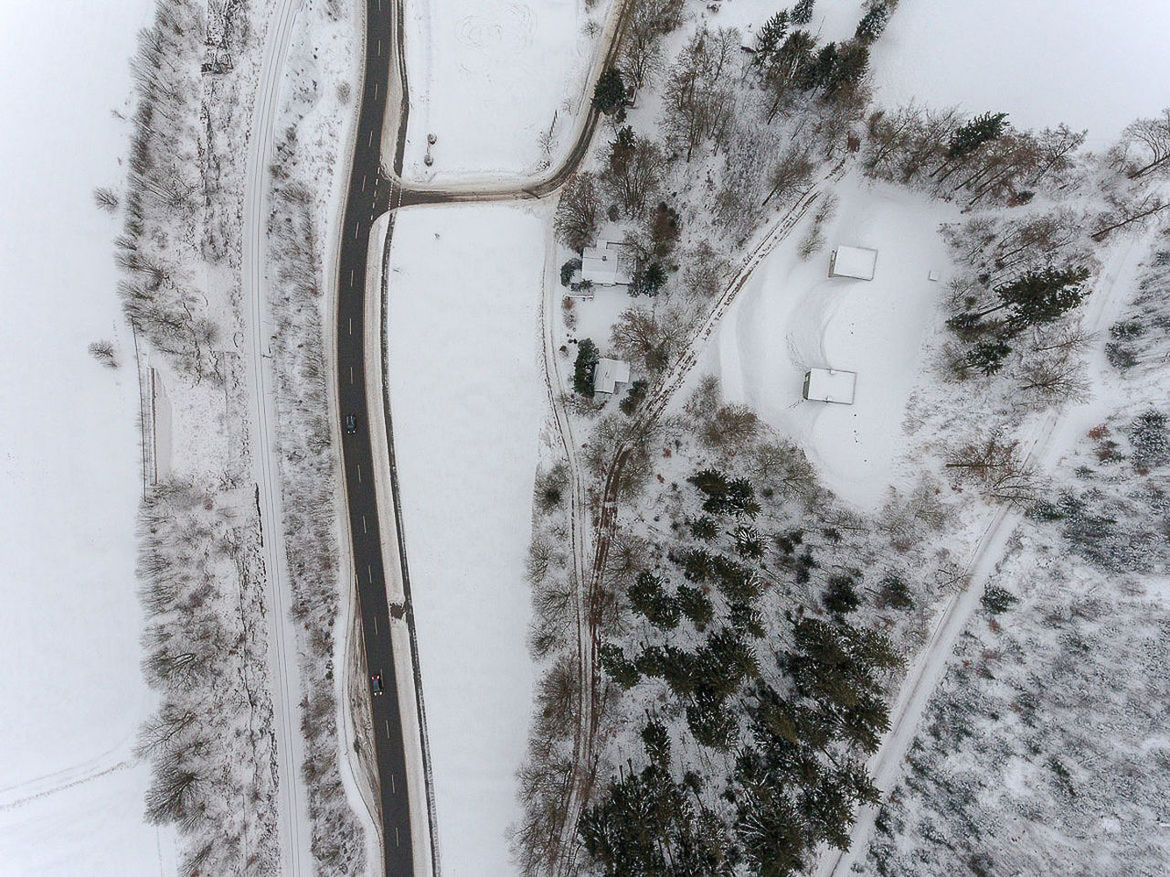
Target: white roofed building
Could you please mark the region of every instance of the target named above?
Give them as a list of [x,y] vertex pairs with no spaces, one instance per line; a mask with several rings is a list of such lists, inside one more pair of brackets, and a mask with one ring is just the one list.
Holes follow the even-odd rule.
[[814,368],[805,373],[802,396],[807,400],[847,404],[853,404],[857,372],[834,369]]
[[593,385],[595,395],[612,395],[620,392],[630,383],[630,364],[624,361],[607,358],[600,358],[595,368]]
[[625,254],[625,246],[616,242],[599,240],[596,246],[585,247],[582,252],[582,265],[581,269],[582,279],[588,281],[597,286],[627,285],[631,282],[632,276]]
[[849,246],[839,246],[831,253],[829,269],[829,277],[845,277],[866,280],[872,280],[874,276],[878,251],[874,249]]

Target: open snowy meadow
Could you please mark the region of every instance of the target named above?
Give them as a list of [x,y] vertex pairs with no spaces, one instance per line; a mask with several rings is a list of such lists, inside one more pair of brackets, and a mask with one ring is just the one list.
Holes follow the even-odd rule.
[[[598,34],[587,32],[582,0],[478,0],[474,3],[407,4],[406,40],[411,108],[405,163],[406,176],[415,179],[455,180],[470,174],[518,176],[535,172],[546,157],[540,138],[551,130],[561,150],[567,147],[572,124],[581,105],[585,76],[598,45]],[[432,167],[424,165],[428,133],[436,134]],[[590,17],[600,23],[609,3],[598,3]],[[553,162],[560,153],[553,147]]]
[[[0,547],[5,606],[0,616],[0,686],[5,696],[0,731],[0,873],[16,875],[172,873],[175,864],[171,833],[144,824],[142,813],[149,769],[132,754],[138,726],[153,704],[139,668],[141,619],[135,580],[135,518],[142,488],[134,343],[113,291],[117,280],[111,244],[117,225],[94,206],[93,188],[120,183],[119,157],[126,149],[129,127],[110,110],[127,111],[130,85],[128,59],[152,4],[147,0],[134,0],[101,9],[18,0],[0,5],[0,111],[7,122],[0,143],[0,165],[5,168],[5,208],[0,214],[0,271],[5,318],[0,325],[0,433],[4,445],[0,490],[5,532]],[[120,366],[107,370],[86,352],[89,343],[110,340]]]
[[1088,0],[1040,0],[1023,4],[1014,0],[984,0],[978,4],[959,0],[903,0],[872,56],[877,103],[891,107],[911,100],[934,107],[958,106],[963,112],[1006,111],[1017,126],[1042,128],[1064,122],[1075,130],[1088,129],[1087,145],[1092,149],[1107,148],[1125,126],[1139,116],[1157,114],[1170,100],[1165,84],[1170,65],[1165,49],[1166,5],[1162,0],[1130,0],[1106,5]]
[[534,674],[525,644],[531,602],[525,575],[533,483],[545,397],[539,363],[538,318],[545,234],[541,218],[519,207],[478,205],[408,210],[398,215],[392,244],[387,317],[389,348],[387,371],[435,789],[443,870],[453,877],[510,874],[506,830],[518,816],[515,774],[524,752]]

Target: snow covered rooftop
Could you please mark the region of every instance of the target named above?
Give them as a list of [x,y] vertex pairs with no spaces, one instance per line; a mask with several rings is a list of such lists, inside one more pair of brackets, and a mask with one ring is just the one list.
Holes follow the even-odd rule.
[[631,282],[632,277],[622,258],[624,247],[620,243],[601,240],[595,247],[585,247],[582,252],[582,279],[590,281],[596,285],[606,285],[627,284]]
[[830,259],[829,277],[848,277],[866,280],[873,280],[878,252],[874,249],[849,246],[838,246],[833,252]]
[[629,383],[630,375],[630,364],[624,361],[606,358],[601,358],[596,365],[594,376],[594,392],[600,394],[612,394],[616,392],[619,385],[625,385]]
[[802,394],[804,399],[808,400],[848,404],[853,404],[856,379],[856,372],[832,369],[814,368],[806,372]]

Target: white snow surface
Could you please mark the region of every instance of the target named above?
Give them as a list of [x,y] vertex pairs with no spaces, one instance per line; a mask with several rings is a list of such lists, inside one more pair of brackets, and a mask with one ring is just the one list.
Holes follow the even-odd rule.
[[[950,263],[936,227],[957,213],[952,207],[891,186],[870,184],[855,174],[845,178],[835,189],[840,198],[836,218],[824,224],[826,247],[802,262],[796,252],[805,227],[800,227],[762,263],[714,333],[708,357],[728,401],[749,403],[766,422],[802,445],[826,485],[848,501],[873,509],[886,497],[888,486],[911,487],[915,475],[900,459],[904,445],[903,410],[919,375],[924,340],[942,324],[938,304]],[[814,367],[857,371],[854,405],[834,405],[800,399],[804,373]],[[830,251],[838,241],[880,250],[873,281],[827,277]],[[937,283],[927,279],[931,269],[941,273]]]
[[545,401],[539,361],[538,316],[546,234],[543,218],[524,209],[497,204],[411,209],[398,214],[392,244],[388,305],[388,380],[433,772],[443,872],[452,877],[491,877],[515,873],[508,856],[506,829],[519,818],[515,774],[523,758],[535,674],[525,646],[530,604],[525,572],[539,434]]
[[[561,149],[567,148],[567,138],[582,99],[586,73],[597,48],[598,38],[584,33],[586,18],[583,0],[477,0],[473,3],[407,3],[405,36],[411,106],[403,173],[410,179],[452,180],[468,174],[513,176],[535,172],[545,158],[538,139],[557,119],[554,131]],[[429,132],[438,138],[432,149],[434,164],[429,168],[423,163]],[[600,1],[589,16],[601,25],[609,3]]]
[[[137,31],[148,23],[152,0],[135,0],[106,6],[99,15],[84,14],[76,5],[13,0],[0,5],[0,109],[6,124],[0,143],[0,167],[5,168],[4,210],[0,212],[0,274],[5,317],[0,323],[0,440],[3,446],[0,485],[4,535],[0,542],[4,608],[0,617],[0,849],[0,873],[25,875],[174,873],[174,834],[145,824],[142,817],[149,770],[131,753],[138,727],[155,703],[139,671],[141,621],[135,578],[135,522],[142,486],[137,379],[131,333],[120,317],[111,242],[118,223],[95,209],[91,195],[95,185],[118,185],[130,126],[110,113],[130,110],[129,64]],[[121,368],[106,371],[85,352],[88,343],[102,338],[114,341]]]
[[1092,0],[979,0],[902,0],[871,54],[877,103],[893,107],[915,99],[918,103],[939,108],[956,105],[965,112],[1006,111],[1017,128],[1054,126],[1063,122],[1075,129],[1089,129],[1088,145],[1094,149],[1107,148],[1135,117],[1156,115],[1170,100],[1165,84],[1170,77],[1170,53],[1165,52],[1165,36],[1170,27],[1170,5],[1163,0],[1133,0],[1105,4]]

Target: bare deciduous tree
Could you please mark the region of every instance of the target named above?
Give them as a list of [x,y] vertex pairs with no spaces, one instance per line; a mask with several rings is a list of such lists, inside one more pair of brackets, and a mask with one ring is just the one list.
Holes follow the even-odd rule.
[[1131,146],[1140,151],[1136,161],[1126,172],[1130,178],[1139,178],[1163,168],[1170,159],[1170,108],[1165,108],[1158,117],[1137,120],[1127,127],[1125,134],[1126,153]]
[[977,486],[988,500],[1024,507],[1035,499],[1038,483],[1032,468],[1024,462],[1017,450],[1017,442],[1006,442],[994,435],[984,441],[968,444],[951,457],[945,466],[954,472],[958,483],[971,483]]
[[791,144],[772,167],[768,177],[770,190],[763,202],[764,206],[774,198],[779,198],[781,202],[787,201],[793,194],[808,184],[815,169],[815,165],[806,152],[799,144]]
[[593,176],[586,171],[571,176],[563,188],[556,212],[554,223],[558,237],[567,247],[578,251],[592,243],[596,236],[599,216],[599,203]]
[[657,144],[649,139],[632,135],[623,142],[623,133],[619,131],[619,136],[611,151],[611,156],[601,180],[608,191],[622,206],[627,216],[634,217],[640,213],[649,197],[657,191],[665,164],[665,159]]
[[111,369],[116,369],[119,364],[113,343],[107,340],[92,341],[88,346],[88,351],[95,360],[104,366]]
[[114,213],[118,209],[120,201],[119,197],[113,189],[108,187],[99,187],[94,190],[93,195],[96,206],[101,210],[108,213]]
[[1157,216],[1170,207],[1170,202],[1157,192],[1147,192],[1135,201],[1121,201],[1096,218],[1091,236],[1095,241],[1102,241],[1115,231],[1133,226],[1140,229],[1145,227],[1148,220]]
[[702,26],[680,54],[676,63],[669,71],[665,90],[663,127],[669,145],[685,153],[685,158],[689,162],[696,147],[709,138],[719,147],[725,145],[735,108],[735,93],[727,80],[732,62],[737,53],[740,40],[739,32],[733,29],[720,29],[713,32]]

